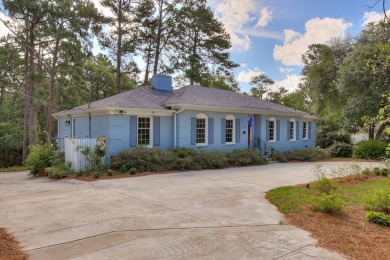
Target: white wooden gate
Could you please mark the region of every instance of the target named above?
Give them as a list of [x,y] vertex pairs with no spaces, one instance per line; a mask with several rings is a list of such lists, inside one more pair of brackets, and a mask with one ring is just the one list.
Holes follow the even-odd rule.
[[64,139],[65,161],[71,163],[71,167],[73,171],[85,170],[87,166],[89,169],[92,165],[82,153],[80,148],[77,147],[91,147],[92,150],[95,145],[96,145],[97,140],[95,139],[88,139],[70,138],[66,138]]

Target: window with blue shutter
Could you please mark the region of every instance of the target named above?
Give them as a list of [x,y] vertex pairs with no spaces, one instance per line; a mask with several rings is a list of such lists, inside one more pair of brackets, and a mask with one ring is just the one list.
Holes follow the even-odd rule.
[[135,147],[137,144],[137,116],[130,116],[130,147]]
[[240,130],[241,132],[240,125],[240,119],[236,119],[235,122],[235,143],[240,143]]
[[157,116],[153,117],[153,146],[160,146],[160,117],[155,117]]
[[213,144],[214,142],[214,120],[213,118],[209,118],[208,121],[208,144]]
[[226,142],[226,120],[227,119],[223,118],[221,120],[221,144],[225,144]]

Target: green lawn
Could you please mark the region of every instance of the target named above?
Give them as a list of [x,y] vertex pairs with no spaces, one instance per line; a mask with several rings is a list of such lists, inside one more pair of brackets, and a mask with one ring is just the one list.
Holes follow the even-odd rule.
[[[293,212],[300,212],[302,205],[309,204],[313,193],[313,191],[309,189],[295,186],[287,186],[274,189],[266,193],[266,198],[273,204],[279,208],[279,210],[285,214]],[[346,205],[363,205],[367,197],[373,194],[375,190],[379,190],[390,189],[390,178],[385,178],[379,179],[370,180],[356,184],[344,186],[341,186],[338,191],[345,200]]]

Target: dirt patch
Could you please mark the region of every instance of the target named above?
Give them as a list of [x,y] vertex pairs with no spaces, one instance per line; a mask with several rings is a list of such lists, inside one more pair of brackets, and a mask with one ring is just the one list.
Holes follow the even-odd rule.
[[308,205],[299,213],[290,213],[285,216],[284,222],[298,226],[311,233],[314,238],[318,240],[318,245],[327,249],[336,251],[346,256],[351,259],[390,259],[390,227],[384,227],[371,223],[367,221],[363,207],[359,206],[348,207],[340,213],[334,215],[330,215],[318,212],[314,212]]
[[146,176],[160,174],[165,174],[181,172],[183,171],[174,171],[154,172],[145,172],[133,174],[125,173],[127,174],[120,174],[119,172],[113,171],[113,175],[109,176],[105,173],[101,173],[101,175],[99,178],[95,178],[93,173],[90,174],[90,176],[77,176],[76,174],[72,174],[64,179],[76,179],[82,181],[90,182],[99,180],[114,179],[128,178]]
[[18,243],[13,236],[6,232],[5,228],[0,228],[0,259],[15,260],[22,260],[27,259],[27,254],[22,251]]

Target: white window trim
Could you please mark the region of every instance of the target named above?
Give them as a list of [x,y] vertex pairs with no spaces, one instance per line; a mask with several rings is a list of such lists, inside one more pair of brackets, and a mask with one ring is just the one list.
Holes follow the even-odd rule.
[[[296,131],[297,129],[296,122],[295,118],[290,118],[289,123],[293,123],[293,136],[292,140],[289,135],[289,142],[290,141],[296,141]],[[288,126],[289,130],[289,134],[290,136],[290,124]]]
[[[271,121],[274,122],[274,128],[273,139],[269,139],[269,142],[276,142],[277,138],[276,136],[277,132],[276,118],[274,117],[270,117],[269,120],[270,123]],[[270,130],[269,125],[267,131],[269,132]],[[267,134],[269,134],[268,132]]]
[[[233,120],[232,137],[232,142],[226,142],[226,131],[225,134],[225,141],[227,145],[231,145],[236,143],[235,136],[236,130],[236,126],[235,117],[233,115],[229,115],[224,119],[229,120]],[[226,130],[226,126],[225,124],[225,128]]]
[[[208,144],[208,117],[207,115],[203,113],[199,113],[198,115],[197,113],[196,119],[205,119],[205,143],[196,143],[196,146],[207,146]],[[196,141],[197,139],[197,132],[196,134]],[[197,130],[197,126],[196,124],[196,128]]]
[[138,145],[138,126],[139,124],[138,119],[141,118],[148,118],[150,119],[149,140],[149,145],[147,145],[147,147],[152,148],[153,146],[153,117],[151,116],[137,116],[137,146],[141,146],[142,145]]
[[[308,140],[309,138],[308,139],[309,130],[309,126],[308,128],[309,124],[307,121],[302,122],[306,124],[306,132],[305,130],[306,137],[302,139],[304,140]],[[302,125],[302,129],[304,130],[303,123]]]
[[76,128],[76,118],[72,117],[74,118],[71,118],[71,138],[76,138],[75,134],[76,130],[75,132]]

